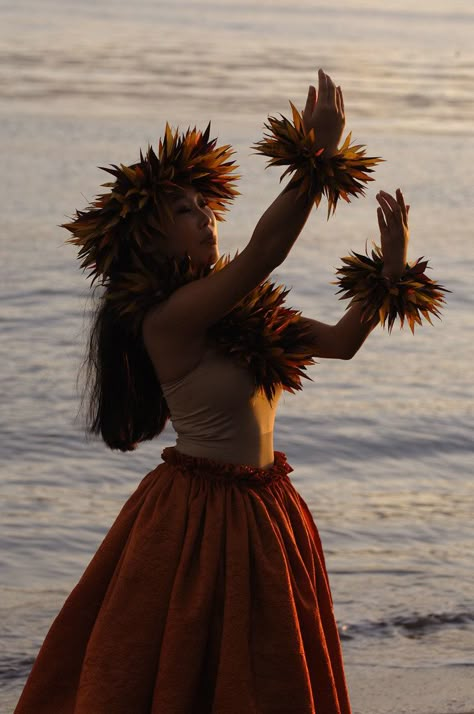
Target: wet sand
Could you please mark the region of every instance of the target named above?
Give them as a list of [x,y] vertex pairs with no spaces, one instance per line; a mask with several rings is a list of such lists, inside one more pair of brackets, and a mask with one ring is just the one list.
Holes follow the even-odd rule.
[[347,667],[346,671],[353,710],[353,714],[474,714],[474,688],[472,667],[459,665],[424,668],[403,668],[399,667],[387,668],[369,668],[365,665]]

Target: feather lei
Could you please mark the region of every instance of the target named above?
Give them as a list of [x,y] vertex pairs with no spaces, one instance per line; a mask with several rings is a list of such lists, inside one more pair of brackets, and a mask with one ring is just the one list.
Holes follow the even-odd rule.
[[[284,305],[289,290],[266,279],[248,294],[223,318],[208,330],[208,337],[222,355],[229,356],[242,366],[246,367],[253,376],[255,389],[261,387],[270,401],[273,397],[278,386],[291,393],[301,389],[301,378],[311,379],[305,374],[306,367],[315,363],[314,349],[300,312]],[[191,281],[204,278],[211,273],[223,269],[230,262],[230,256],[223,256],[212,268],[206,267],[196,271],[187,255],[182,259],[168,258],[159,262],[136,263],[134,270],[109,283],[105,295],[117,313],[135,334],[139,334],[144,315],[148,309],[167,298],[173,291]]]

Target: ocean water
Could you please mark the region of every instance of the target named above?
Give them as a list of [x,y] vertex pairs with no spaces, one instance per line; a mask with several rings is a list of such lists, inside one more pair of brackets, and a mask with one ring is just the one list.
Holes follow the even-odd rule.
[[[291,478],[310,507],[323,538],[350,683],[361,670],[376,683],[392,672],[449,671],[469,683],[474,669],[473,524],[473,379],[472,204],[474,54],[472,48],[473,10],[469,2],[351,2],[245,2],[184,0],[175,6],[150,2],[90,2],[86,0],[0,0],[0,133],[2,168],[0,411],[0,713],[11,712],[49,626],[121,508],[145,474],[159,462],[162,447],[174,442],[172,428],[131,455],[114,454],[96,440],[86,440],[77,413],[79,401],[75,380],[85,347],[89,308],[87,282],[59,224],[93,198],[106,176],[96,167],[137,160],[139,148],[158,141],[166,120],[183,128],[212,120],[212,132],[234,147],[242,175],[238,200],[219,232],[222,253],[244,247],[259,216],[279,191],[279,171],[264,169],[265,162],[249,148],[260,137],[266,116],[289,112],[288,98],[303,107],[308,84],[317,82],[317,67],[323,67],[344,90],[347,130],[374,155],[384,156],[364,197],[339,207],[328,223],[324,209],[314,212],[289,257],[273,276],[292,288],[288,302],[319,321],[335,322],[345,310],[331,285],[340,257],[378,238],[375,192],[401,187],[411,208],[410,258],[429,257],[433,276],[451,290],[442,320],[411,332],[376,330],[351,362],[319,360],[302,392],[283,397],[276,424],[275,447],[285,451],[294,469]],[[468,711],[474,709],[474,693],[449,701],[438,691],[425,709],[414,700],[397,709],[389,696],[382,706],[356,697],[353,711],[361,713]]]

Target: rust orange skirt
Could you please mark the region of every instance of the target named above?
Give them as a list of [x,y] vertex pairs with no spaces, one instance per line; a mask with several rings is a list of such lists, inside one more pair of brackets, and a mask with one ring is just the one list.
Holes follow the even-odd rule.
[[312,515],[287,475],[293,470],[282,452],[275,452],[275,465],[269,470],[226,464],[181,454],[172,446],[163,450],[163,462],[146,475],[125,505],[51,626],[32,669],[14,714],[350,714],[350,709],[343,669],[341,651],[321,544]]

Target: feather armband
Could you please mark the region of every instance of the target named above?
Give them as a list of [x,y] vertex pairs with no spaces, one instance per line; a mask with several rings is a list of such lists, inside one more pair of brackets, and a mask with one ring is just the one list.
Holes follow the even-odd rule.
[[405,271],[398,280],[390,281],[382,274],[383,260],[381,248],[374,244],[371,256],[353,252],[341,260],[345,265],[337,270],[338,279],[334,283],[340,287],[336,294],[343,293],[340,299],[351,299],[348,307],[361,302],[362,311],[361,320],[375,325],[381,323],[383,327],[388,323],[388,331],[390,332],[397,317],[400,319],[400,328],[407,321],[413,334],[416,323],[422,325],[422,316],[432,325],[430,314],[440,318],[440,309],[445,300],[442,294],[450,291],[429,278],[425,272],[429,262],[420,257],[414,262],[406,265]]
[[363,145],[350,145],[351,132],[346,138],[342,146],[330,157],[323,157],[324,148],[317,144],[318,137],[314,129],[306,131],[302,116],[290,100],[293,117],[293,122],[281,115],[281,120],[271,116],[264,126],[270,133],[252,147],[259,153],[270,158],[267,166],[288,166],[281,177],[280,181],[288,174],[294,173],[288,188],[299,186],[298,195],[305,195],[318,206],[324,194],[328,200],[328,210],[327,219],[334,214],[339,198],[343,198],[346,202],[350,202],[350,196],[364,195],[364,183],[375,180],[368,175],[373,172],[373,165],[385,160],[379,157],[366,157]]

